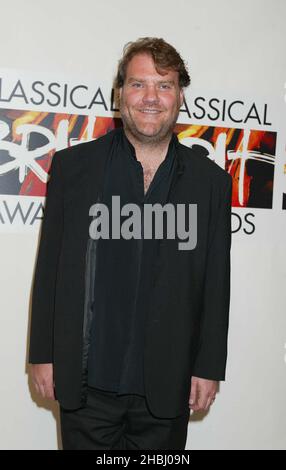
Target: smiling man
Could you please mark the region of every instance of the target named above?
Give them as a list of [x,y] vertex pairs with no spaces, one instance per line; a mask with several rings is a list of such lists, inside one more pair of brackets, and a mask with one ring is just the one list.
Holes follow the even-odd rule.
[[[143,38],[128,44],[119,63],[116,83],[119,93],[123,126],[94,141],[57,152],[53,159],[35,277],[32,308],[30,359],[33,382],[43,397],[59,400],[60,406],[63,449],[185,449],[190,409],[207,411],[215,399],[219,380],[225,380],[230,285],[231,209],[232,178],[213,162],[179,143],[174,129],[183,101],[183,90],[191,83],[184,62],[173,46],[158,38]],[[110,237],[89,237],[90,209],[94,204],[105,204],[112,218],[120,218],[120,207],[112,211],[112,199],[117,195],[125,208],[135,204],[142,210],[148,204],[168,204],[175,208],[194,203],[197,207],[197,243],[193,249],[179,251],[177,237],[167,237],[165,220],[161,219],[163,237],[123,237],[119,231]],[[142,235],[145,228],[142,216]]]
[[142,53],[134,56],[130,61],[126,71],[126,82],[120,89],[121,114],[124,124],[124,129],[128,137],[134,139],[139,143],[157,148],[158,144],[162,148],[168,144],[176,122],[180,108],[183,103],[183,92],[179,85],[178,71],[172,70],[156,70],[152,56]]

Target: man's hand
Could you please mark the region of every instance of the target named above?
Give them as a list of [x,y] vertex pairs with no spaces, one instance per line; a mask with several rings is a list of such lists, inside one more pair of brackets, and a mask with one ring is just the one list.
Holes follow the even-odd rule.
[[191,391],[189,403],[191,410],[196,411],[207,411],[212,403],[214,402],[218,388],[218,381],[209,380],[197,377],[192,377],[191,387]]
[[32,380],[37,392],[44,398],[49,398],[47,399],[55,400],[54,388],[53,377],[53,364],[32,364],[31,367],[31,374]]

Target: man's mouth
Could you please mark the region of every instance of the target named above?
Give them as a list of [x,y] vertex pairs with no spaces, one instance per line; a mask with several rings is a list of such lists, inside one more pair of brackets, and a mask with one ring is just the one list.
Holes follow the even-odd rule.
[[139,110],[141,113],[150,114],[157,114],[161,113],[161,110],[151,109],[141,109]]

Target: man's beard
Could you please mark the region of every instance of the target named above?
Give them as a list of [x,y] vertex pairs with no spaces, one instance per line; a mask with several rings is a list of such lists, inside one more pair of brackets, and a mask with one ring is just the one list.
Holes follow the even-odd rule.
[[136,125],[136,122],[128,115],[124,112],[123,107],[120,107],[121,117],[125,130],[131,134],[137,141],[143,144],[149,144],[149,145],[161,143],[169,139],[173,132],[179,114],[179,110],[173,120],[169,123],[165,122],[154,135],[147,135],[140,131]]

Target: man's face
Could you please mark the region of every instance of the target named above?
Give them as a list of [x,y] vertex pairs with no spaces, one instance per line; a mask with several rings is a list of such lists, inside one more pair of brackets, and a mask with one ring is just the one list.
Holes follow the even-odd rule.
[[163,76],[156,71],[152,57],[146,54],[138,54],[132,58],[127,67],[125,81],[123,86],[120,90],[120,110],[125,129],[131,133],[137,140],[143,143],[153,143],[162,141],[173,132],[173,129],[183,102],[183,93],[179,86],[178,79],[178,72],[171,70],[165,70]]

